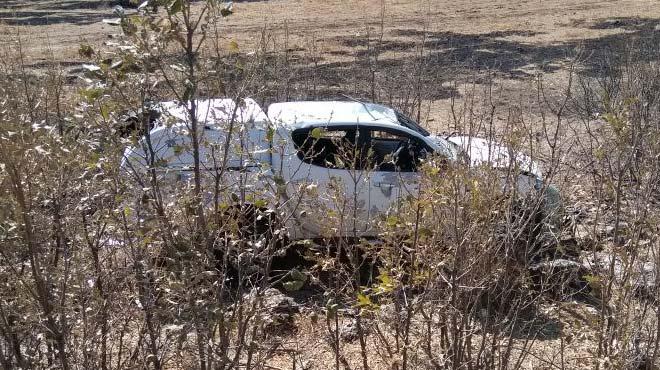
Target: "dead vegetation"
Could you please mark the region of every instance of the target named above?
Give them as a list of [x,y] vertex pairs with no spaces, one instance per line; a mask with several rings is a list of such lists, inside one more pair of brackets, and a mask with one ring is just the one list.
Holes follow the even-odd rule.
[[[19,27],[4,49],[0,74],[0,242],[0,364],[5,368],[154,368],[517,369],[540,368],[655,369],[660,361],[659,278],[660,133],[658,87],[660,83],[655,19],[632,17],[570,21],[600,34],[579,42],[569,39],[559,46],[525,41],[551,33],[552,26],[496,31],[432,31],[432,17],[442,11],[430,6],[423,9],[424,28],[398,27],[404,20],[390,22],[388,3],[379,3],[379,16],[358,36],[349,36],[324,23],[334,35],[304,40],[289,33],[295,26],[238,26],[238,30],[259,29],[259,37],[243,35],[232,40],[230,29],[245,9],[284,6],[280,1],[238,4],[233,11],[213,1],[194,3],[177,0],[159,13],[126,14],[109,45],[75,41],[76,62],[47,58],[35,62],[32,36]],[[149,116],[140,113],[147,102],[171,99],[185,101],[214,96],[253,97],[263,102],[336,97],[342,95],[388,103],[443,129],[501,141],[527,153],[545,166],[545,186],[558,185],[566,208],[558,227],[534,221],[543,198],[528,199],[522,205],[509,186],[501,187],[501,172],[427,162],[423,168],[423,187],[418,197],[406,199],[384,219],[373,220],[383,231],[378,242],[340,236],[323,241],[288,243],[280,224],[272,223],[268,233],[249,233],[237,203],[254,203],[225,190],[226,172],[202,172],[198,160],[187,185],[172,189],[159,177],[155,161],[138,181],[119,172],[124,148],[150,129]],[[336,207],[326,211],[328,228],[354,220],[348,193],[326,195]],[[198,122],[194,103],[186,109],[193,136]],[[262,212],[286,219],[286,210],[277,206]],[[49,29],[78,21],[64,18],[59,26],[50,22],[34,26]],[[511,79],[528,88],[511,95]],[[594,4],[584,3],[570,9],[593,11]],[[126,115],[134,117],[127,136]],[[342,45],[327,52],[319,45]],[[297,196],[315,197],[312,189]],[[68,48],[53,47],[54,56]],[[107,10],[93,10],[103,19]]]

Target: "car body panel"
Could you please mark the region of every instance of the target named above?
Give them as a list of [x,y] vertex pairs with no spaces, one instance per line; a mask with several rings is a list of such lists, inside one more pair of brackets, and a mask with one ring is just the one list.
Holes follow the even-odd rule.
[[464,153],[466,153],[470,161],[471,166],[477,166],[485,164],[491,167],[498,168],[508,168],[512,166],[518,167],[520,171],[532,174],[540,178],[542,175],[539,166],[530,157],[503,145],[499,145],[492,141],[480,138],[467,136],[454,136],[447,139],[461,148]]
[[[235,169],[256,166],[262,163],[271,163],[269,145],[266,139],[268,123],[266,115],[252,99],[246,99],[243,106],[238,106],[230,99],[199,100],[197,107],[198,136],[200,151],[200,166],[205,170],[212,170],[222,166]],[[163,102],[157,106],[163,115],[159,123],[150,132],[149,137],[154,154],[153,161],[160,167],[173,171],[179,170],[183,171],[191,169],[193,164],[192,143],[187,108],[174,102]],[[124,154],[124,165],[130,163],[136,165],[146,166],[150,156],[145,137],[136,146],[127,148]],[[227,157],[223,157],[226,144],[230,146]],[[230,141],[227,139],[231,131]]]

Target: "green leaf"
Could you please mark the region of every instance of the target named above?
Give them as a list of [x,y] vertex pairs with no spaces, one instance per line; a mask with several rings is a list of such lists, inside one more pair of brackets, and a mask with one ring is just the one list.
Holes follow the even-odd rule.
[[315,139],[320,139],[322,135],[323,131],[321,128],[317,127],[311,130],[310,136]]
[[168,8],[168,13],[171,15],[173,15],[181,11],[182,10],[183,2],[182,0],[173,0],[170,4]]
[[92,47],[90,45],[86,44],[81,44],[78,51],[79,55],[83,57],[90,58],[94,55],[94,51]]
[[258,199],[254,201],[254,206],[259,208],[263,208],[267,206],[268,205],[268,201],[264,199]]
[[418,234],[422,237],[429,237],[433,234],[431,230],[430,229],[425,227],[421,227],[418,232]]
[[268,127],[268,129],[266,133],[266,139],[269,143],[270,142],[272,141],[274,137],[275,129],[272,127]]
[[590,285],[594,286],[598,286],[602,284],[602,280],[599,276],[595,275],[585,275],[581,277]]
[[378,277],[377,277],[380,282],[377,287],[378,292],[381,294],[385,293],[389,293],[394,290],[395,284],[394,285],[394,280],[385,272],[381,272]]
[[285,282],[283,284],[284,288],[288,291],[296,291],[300,289],[301,289],[305,282],[300,280],[293,280],[295,281],[291,281]]
[[396,216],[388,216],[386,220],[387,226],[391,227],[395,227],[398,224],[399,220]]
[[101,115],[105,121],[108,121],[110,117],[109,113],[109,107],[106,105],[101,105],[100,110]]
[[373,305],[372,301],[370,299],[367,295],[360,293],[358,293],[357,298],[358,303],[357,304],[358,307],[369,307]]
[[228,49],[230,52],[231,53],[236,53],[240,52],[238,43],[235,41],[233,40],[229,42]]
[[102,96],[105,90],[99,87],[91,87],[89,88],[80,90],[80,95],[87,100],[88,103],[92,103]]
[[298,290],[304,285],[307,280],[307,276],[294,267],[287,275],[293,280],[283,283],[284,288],[289,291],[293,291]]
[[303,281],[303,282],[307,280],[307,276],[294,267],[289,273],[290,277],[295,280],[299,281]]
[[392,280],[390,276],[385,272],[380,272],[382,273],[377,276],[378,280],[380,280],[381,284],[391,285],[392,284]]
[[188,101],[192,98],[195,91],[196,90],[192,87],[194,86],[186,86],[186,88],[183,95],[183,99],[184,101]]
[[334,318],[339,307],[339,305],[338,304],[334,302],[334,299],[330,299],[327,303],[326,305],[327,315],[328,318]]
[[274,176],[274,181],[276,185],[281,186],[283,186],[287,183],[283,180],[285,179],[281,176],[278,175]]
[[123,18],[121,19],[121,23],[120,23],[122,30],[123,31],[125,35],[130,36],[134,35],[137,31],[138,30],[136,21],[133,17],[129,18]]
[[245,68],[245,66],[243,62],[239,59],[238,59],[235,64],[235,68],[240,71],[243,71]]

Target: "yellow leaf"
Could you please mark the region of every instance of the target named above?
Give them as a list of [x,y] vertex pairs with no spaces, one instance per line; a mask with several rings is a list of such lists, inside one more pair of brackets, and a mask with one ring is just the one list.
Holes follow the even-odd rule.
[[361,293],[358,293],[357,298],[358,301],[357,306],[360,307],[367,307],[372,305],[372,303],[369,297]]
[[238,53],[239,51],[239,46],[237,42],[233,40],[229,42],[228,48],[231,53]]

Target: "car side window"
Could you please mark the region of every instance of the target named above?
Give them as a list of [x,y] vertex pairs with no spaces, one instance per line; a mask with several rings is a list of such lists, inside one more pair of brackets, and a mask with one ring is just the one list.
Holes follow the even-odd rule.
[[374,169],[378,171],[395,172],[416,172],[421,160],[425,159],[428,153],[428,148],[420,139],[402,132],[392,129],[377,128],[373,129],[369,129],[369,141],[368,145]]
[[293,130],[292,135],[293,142],[297,152],[297,156],[303,161],[318,166],[335,169],[363,169],[366,162],[363,157],[367,154],[364,150],[364,140],[360,136],[360,130],[355,126],[348,127],[316,127]]

